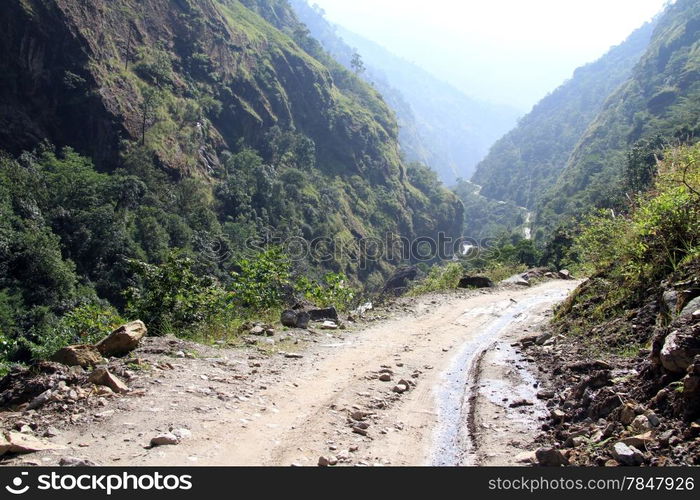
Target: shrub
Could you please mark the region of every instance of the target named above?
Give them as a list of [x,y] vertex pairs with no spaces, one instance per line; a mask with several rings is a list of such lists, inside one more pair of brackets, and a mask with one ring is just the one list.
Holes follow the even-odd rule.
[[75,308],[66,314],[51,327],[42,330],[31,347],[33,358],[38,359],[48,359],[57,351],[63,347],[74,344],[93,344],[99,341],[125,321],[114,308],[97,304],[85,304]]
[[129,288],[126,292],[127,305],[126,309],[129,316],[142,319],[147,325],[153,335],[164,335],[170,333],[184,336],[187,329],[208,321],[228,306],[230,297],[217,281],[208,276],[200,277],[193,272],[193,260],[181,256],[176,252],[171,252],[162,265],[153,265],[134,260],[129,261],[140,280],[140,286]]
[[232,273],[233,280],[231,286],[235,302],[244,308],[256,311],[265,311],[282,306],[285,295],[290,289],[291,281],[291,263],[278,247],[272,247],[261,252],[252,258],[241,260],[237,263],[239,270]]
[[462,265],[455,262],[444,265],[436,265],[430,268],[427,276],[416,284],[410,291],[410,295],[416,296],[436,291],[442,291],[455,288],[464,272]]
[[349,286],[347,278],[343,273],[327,273],[323,279],[323,284],[310,280],[306,277],[302,277],[297,280],[295,287],[308,300],[321,307],[327,307],[334,306],[340,310],[346,310],[350,308],[356,295],[356,290]]

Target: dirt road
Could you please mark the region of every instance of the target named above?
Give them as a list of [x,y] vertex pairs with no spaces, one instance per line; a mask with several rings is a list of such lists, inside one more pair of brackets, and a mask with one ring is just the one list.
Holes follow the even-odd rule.
[[[527,372],[514,367],[520,362],[516,353],[507,350],[512,339],[531,334],[577,283],[556,280],[526,289],[503,289],[487,292],[461,292],[402,301],[386,314],[390,316],[355,330],[315,333],[307,344],[290,332],[274,346],[287,352],[268,355],[253,350],[201,348],[194,360],[177,358],[160,344],[147,344],[136,353],[146,359],[150,368],[137,372],[129,382],[133,392],[125,397],[99,398],[86,411],[74,410],[52,441],[66,448],[24,457],[25,461],[51,465],[66,456],[84,458],[105,465],[316,465],[322,455],[341,464],[372,465],[449,465],[479,463],[511,463],[518,451],[526,451],[528,432],[534,435],[538,407],[509,408],[513,398],[533,399]],[[154,435],[178,428],[189,429],[191,437],[174,446],[145,447]],[[393,391],[401,380],[410,387],[403,394]]]

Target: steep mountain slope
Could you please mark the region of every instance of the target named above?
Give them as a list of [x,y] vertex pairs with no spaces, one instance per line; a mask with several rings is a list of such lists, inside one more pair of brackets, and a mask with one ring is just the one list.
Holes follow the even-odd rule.
[[[247,261],[270,243],[284,246],[298,273],[318,277],[328,271],[347,274],[352,282],[381,286],[386,276],[411,257],[369,250],[365,239],[436,237],[438,231],[457,236],[462,226],[462,205],[425,167],[404,165],[399,155],[396,118],[376,91],[332,59],[307,33],[285,0],[7,0],[0,24],[0,187],[0,339],[28,335],[32,342],[54,338],[58,330],[56,318],[85,319],[83,306],[111,324],[114,310],[155,296],[155,309],[166,309],[158,290],[148,290],[149,283],[172,290],[173,312],[182,326],[205,316],[199,308],[211,309],[219,286],[228,287],[237,271],[259,272]],[[260,278],[261,293],[247,300],[265,310],[272,290]],[[272,253],[261,261],[269,276],[282,276]],[[240,287],[229,296],[242,297],[251,287]]]
[[481,194],[499,200],[509,201],[528,208],[533,208],[545,190],[553,185],[583,133],[600,111],[609,95],[628,79],[634,66],[647,48],[653,29],[653,24],[648,23],[633,33],[625,42],[613,48],[597,61],[577,69],[572,78],[539,102],[530,113],[520,120],[517,127],[502,138],[492,148],[488,155],[478,166],[472,180],[482,186]]
[[[696,0],[679,0],[668,7],[657,23],[649,47],[633,71],[630,79],[607,100],[603,109],[586,130],[554,187],[542,200],[537,222],[540,227],[551,228],[564,217],[579,213],[592,206],[612,207],[620,203],[629,182],[624,175],[641,175],[629,171],[635,168],[653,168],[654,154],[660,142],[693,141],[700,131],[700,3]],[[627,154],[635,145],[649,150],[650,165],[646,166]]]
[[[344,229],[366,235],[376,229],[393,230],[406,235],[459,220],[458,203],[445,194],[450,213],[439,223],[428,213],[430,200],[408,183],[396,144],[397,126],[393,115],[376,92],[321,53],[309,53],[300,46],[313,46],[285,1],[176,1],[119,2],[54,0],[50,2],[8,1],[0,42],[4,53],[17,55],[0,62],[1,135],[0,147],[15,155],[47,139],[60,146],[69,145],[93,158],[99,168],[110,170],[122,163],[122,154],[139,149],[155,156],[156,162],[176,175],[222,176],[226,152],[251,147],[258,151],[266,162],[277,160],[275,176],[289,166],[328,178],[325,184],[348,183],[353,175],[353,187],[329,196]],[[309,158],[287,164],[270,149],[275,141],[270,135],[293,134],[297,150],[307,147]],[[373,183],[388,199],[379,201],[374,195],[362,196],[382,221],[366,222],[352,194]],[[294,36],[300,35],[298,42],[263,20],[256,12],[275,17],[275,22]],[[321,183],[309,186],[306,203],[318,204]],[[382,203],[395,204],[396,211],[379,208]]]
[[310,7],[306,0],[292,0],[291,4],[312,33],[334,57],[351,70],[354,53],[360,54],[365,67],[361,76],[379,90],[396,113],[400,123],[400,143],[407,159],[427,164],[438,172],[442,180],[448,184],[454,183],[458,177],[468,178],[479,160],[487,153],[490,145],[513,125],[518,114],[516,110],[471,99],[458,90],[436,78],[424,70],[394,55],[379,45],[338,26],[331,25],[325,18],[322,10]]

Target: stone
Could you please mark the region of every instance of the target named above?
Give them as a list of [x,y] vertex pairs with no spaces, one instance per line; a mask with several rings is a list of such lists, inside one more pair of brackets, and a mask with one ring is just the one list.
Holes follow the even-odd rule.
[[692,330],[688,331],[675,330],[667,335],[660,353],[660,359],[664,368],[670,372],[675,373],[685,373],[696,355],[700,354],[700,339],[694,334]]
[[556,409],[552,410],[551,415],[552,419],[556,422],[563,422],[567,417],[567,413],[559,409]]
[[6,453],[13,453],[22,454],[50,450],[62,449],[65,447],[42,440],[31,435],[13,431],[9,431],[0,437],[0,456]]
[[636,448],[644,448],[652,444],[654,441],[653,435],[651,431],[626,438],[619,440],[623,443],[628,446]]
[[261,325],[255,325],[250,329],[249,334],[257,336],[261,336],[265,335],[266,331],[264,327]]
[[334,330],[338,329],[338,325],[333,321],[327,320],[327,321],[322,322],[321,329],[328,330]]
[[628,445],[622,442],[618,442],[613,446],[612,453],[613,457],[621,464],[631,466],[641,465],[644,461],[644,455],[636,448]]
[[401,394],[407,391],[408,389],[408,387],[404,384],[399,383],[393,387],[392,391],[396,393]]
[[383,373],[379,376],[379,380],[383,382],[388,382],[392,380],[391,374],[387,373]]
[[100,465],[90,460],[67,456],[68,457],[62,457],[59,461],[59,466],[68,467],[98,467]]
[[351,418],[356,421],[363,421],[373,413],[371,413],[359,410],[358,410],[351,413]]
[[552,467],[568,465],[569,463],[568,459],[564,456],[562,452],[554,448],[541,448],[535,451],[535,456],[539,465]]
[[363,436],[367,436],[368,434],[368,432],[366,428],[363,428],[358,425],[352,427],[352,432]]
[[679,295],[677,291],[673,290],[667,290],[663,292],[662,298],[667,310],[674,315],[677,312]]
[[183,428],[180,428],[172,430],[172,434],[180,441],[184,440],[189,439],[192,437],[192,433],[189,429]]
[[569,280],[573,278],[571,273],[570,271],[566,269],[561,269],[563,270],[558,271],[558,275],[560,279]]
[[140,341],[147,333],[147,329],[145,325],[142,321],[138,320],[121,326],[112,332],[106,337],[96,344],[96,347],[103,356],[123,356],[137,348]]
[[152,447],[168,445],[176,445],[180,442],[177,436],[172,433],[164,433],[158,435],[151,439],[150,444]]
[[661,422],[659,418],[655,413],[650,411],[646,415],[647,418],[649,422],[652,427],[657,427],[659,426]]
[[510,408],[517,408],[527,406],[531,406],[534,404],[528,400],[522,399],[514,402],[509,405]]
[[53,392],[50,390],[46,390],[32,400],[28,405],[26,409],[30,410],[39,408],[47,403],[52,400]]
[[124,382],[123,382],[117,377],[111,373],[105,368],[101,367],[94,370],[88,378],[88,381],[96,385],[109,387],[113,392],[120,393],[128,392],[128,388]]
[[489,288],[494,287],[494,284],[489,278],[481,276],[465,276],[460,279],[457,288],[467,289],[470,288]]
[[89,345],[70,345],[60,349],[52,356],[51,360],[68,366],[79,366],[84,368],[88,368],[103,363],[104,359],[96,347]]
[[528,279],[522,274],[518,274],[501,281],[502,284],[524,286],[529,287],[530,283]]
[[337,464],[337,459],[334,457],[330,457],[321,456],[318,460],[318,466],[322,467],[326,467]]
[[45,431],[43,434],[43,437],[51,438],[60,435],[60,431],[55,427],[51,426],[49,426]]
[[538,391],[536,395],[537,398],[543,400],[547,400],[551,399],[555,397],[555,392],[552,390],[548,390],[544,389],[539,391]]
[[335,307],[328,307],[330,308],[309,309],[306,313],[311,321],[323,321],[328,320],[332,321],[337,322],[339,318],[337,311]]
[[293,328],[297,328],[297,312],[293,310],[286,310],[281,313],[281,320],[282,325],[288,327]]
[[619,421],[624,425],[630,425],[637,416],[636,410],[635,406],[629,403],[625,403],[620,410],[619,415]]
[[679,316],[681,317],[695,315],[696,312],[700,310],[700,297],[696,297],[688,302],[683,308]]
[[551,332],[545,332],[537,337],[535,340],[535,344],[539,346],[540,346],[544,345],[547,341],[553,338],[553,333]]

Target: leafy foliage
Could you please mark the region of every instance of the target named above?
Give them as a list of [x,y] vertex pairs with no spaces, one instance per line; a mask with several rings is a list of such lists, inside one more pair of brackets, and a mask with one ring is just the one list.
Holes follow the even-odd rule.
[[270,248],[250,259],[244,259],[238,262],[239,270],[232,272],[233,278],[231,287],[236,302],[244,307],[256,310],[267,310],[280,307],[283,303],[285,296],[289,291],[291,283],[291,263],[279,248]]
[[558,320],[564,324],[574,325],[577,331],[586,331],[599,323],[621,317],[627,311],[641,306],[645,297],[654,290],[654,285],[685,268],[691,268],[700,264],[700,145],[666,150],[664,161],[659,164],[659,172],[651,190],[637,199],[627,214],[614,214],[610,211],[604,211],[589,217],[576,241],[578,253],[593,276],[590,284],[581,288],[558,313]]
[[210,277],[196,275],[193,270],[194,263],[191,259],[171,253],[161,265],[151,265],[137,261],[131,261],[140,285],[126,290],[127,305],[126,309],[128,316],[143,318],[152,333],[158,335],[178,332],[206,321],[226,307],[226,295],[220,285]]
[[634,69],[630,78],[610,98],[603,109],[581,137],[558,181],[541,200],[538,216],[538,225],[548,230],[567,217],[583,213],[590,207],[619,209],[626,204],[626,195],[633,195],[650,182],[655,162],[654,153],[665,146],[695,142],[700,130],[700,82],[697,68],[700,63],[700,6],[695,0],[679,0],[667,6],[666,10],[659,18],[648,49]]

